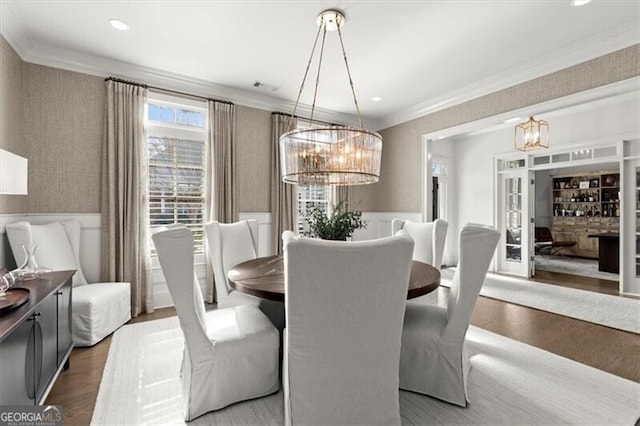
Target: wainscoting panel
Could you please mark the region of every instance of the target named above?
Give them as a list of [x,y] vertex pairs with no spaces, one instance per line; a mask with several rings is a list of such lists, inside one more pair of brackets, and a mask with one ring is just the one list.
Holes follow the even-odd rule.
[[[84,274],[88,282],[95,282],[99,281],[100,271],[100,238],[101,218],[99,213],[91,213],[87,214],[8,214],[0,215],[0,234],[3,243],[0,247],[0,266],[4,265],[11,270],[16,267],[15,261],[5,233],[5,227],[7,224],[24,221],[39,225],[57,221],[74,219],[80,222],[81,226],[80,247],[81,251],[80,256],[80,263]],[[37,261],[37,248],[35,253]]]
[[[55,221],[73,219],[78,220],[81,224],[81,244],[80,263],[88,282],[98,282],[100,278],[100,240],[101,220],[99,212],[94,214],[8,214],[0,215],[0,267],[4,266],[11,269],[16,267],[5,232],[5,225],[11,223],[22,221],[27,221],[34,224],[44,224]],[[391,222],[393,218],[399,218],[417,221],[421,221],[421,214],[413,212],[390,213],[386,212],[364,212],[362,216],[368,228],[355,231],[353,241],[373,239],[384,237],[391,235]],[[272,224],[270,212],[244,212],[239,214],[240,220],[257,219],[259,227],[258,256],[271,256],[271,230]],[[158,308],[173,305],[170,295],[157,259],[152,259],[152,277],[154,300],[154,307]],[[195,258],[195,270],[204,294],[204,288],[206,281],[206,271],[205,258],[203,254],[197,254]]]
[[357,241],[381,238],[391,236],[392,232],[391,223],[394,218],[414,221],[418,222],[422,221],[422,214],[418,212],[363,212],[362,219],[368,226],[364,229],[360,229],[354,232],[352,240]]
[[258,256],[261,257],[273,255],[271,246],[272,238],[271,234],[272,230],[271,212],[241,212],[239,215],[239,220],[249,220],[253,219],[257,220],[259,228],[258,245]]

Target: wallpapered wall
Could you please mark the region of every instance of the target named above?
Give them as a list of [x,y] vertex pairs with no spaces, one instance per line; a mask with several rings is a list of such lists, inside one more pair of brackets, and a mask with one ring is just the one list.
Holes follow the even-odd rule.
[[[0,213],[98,213],[100,209],[100,167],[104,128],[104,107],[106,92],[103,78],[23,62],[8,43],[0,36],[2,51],[1,97],[0,108],[2,122],[1,147],[29,158],[29,196],[3,196],[0,200]],[[237,105],[238,209],[244,212],[267,212],[269,207],[270,112]]]
[[[23,106],[22,102],[23,80],[22,74],[23,70],[23,62],[4,38],[0,35],[0,148],[7,150],[22,156],[28,156],[27,146],[24,142],[22,120]],[[25,211],[23,206],[26,201],[26,196],[6,196],[0,195],[0,213],[11,213]]]
[[[2,66],[0,77],[2,96],[0,100],[0,146],[29,158],[29,196],[1,196],[0,213],[99,213],[100,167],[105,91],[102,78],[23,62],[0,35]],[[396,126],[381,131],[384,141],[381,178],[378,184],[353,188],[354,206],[363,211],[378,212],[402,211],[418,213],[421,209],[420,183],[421,135],[453,126],[521,108],[640,75],[640,44],[630,47]],[[237,121],[238,209],[244,212],[267,212],[269,208],[270,112],[238,105]]]
[[354,188],[353,195],[359,209],[374,212],[403,211],[421,211],[421,135],[522,108],[634,77],[640,76],[640,44],[632,46],[526,82],[467,102],[381,131],[383,138],[383,151],[380,182],[374,185]]

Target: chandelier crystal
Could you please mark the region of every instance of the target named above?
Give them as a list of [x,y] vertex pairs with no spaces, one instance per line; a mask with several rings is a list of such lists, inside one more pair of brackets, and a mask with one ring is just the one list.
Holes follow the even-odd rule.
[[[322,32],[322,41],[311,114],[312,128],[292,129],[281,135],[279,140],[282,176],[283,182],[302,185],[355,185],[375,183],[379,181],[382,144],[382,137],[377,133],[364,128],[357,101],[342,38],[341,29],[345,21],[344,15],[338,10],[325,10],[318,17],[317,22],[319,27],[293,112],[294,117],[316,48],[319,36]],[[312,125],[326,35],[326,32],[337,30],[356,110],[359,120],[359,127],[350,127],[331,125]]]

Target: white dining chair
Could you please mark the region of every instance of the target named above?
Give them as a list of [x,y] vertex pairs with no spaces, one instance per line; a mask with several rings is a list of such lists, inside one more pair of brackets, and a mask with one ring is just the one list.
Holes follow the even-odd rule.
[[452,281],[446,307],[425,304],[411,301],[407,302],[402,337],[402,348],[400,362],[400,388],[432,396],[445,401],[465,407],[468,402],[467,384],[470,365],[466,349],[465,338],[472,312],[500,236],[499,232],[488,226],[468,224],[462,230],[460,236],[459,262]]
[[408,236],[397,236],[368,241],[342,242],[293,237],[289,235],[284,240],[286,327],[284,333],[283,383],[285,407],[285,424],[307,424],[346,425],[350,424],[383,425],[400,424],[398,378],[400,339],[411,264],[413,243]]
[[448,226],[448,222],[441,219],[437,219],[432,222],[416,222],[396,218],[392,220],[392,235],[396,234],[400,229],[404,229],[414,240],[415,245],[414,248],[413,259],[433,266],[440,270],[442,265],[442,261]]
[[246,220],[233,223],[221,223],[217,221],[211,221],[205,225],[205,230],[210,258],[213,268],[217,302],[217,306],[222,308],[238,306],[245,304],[257,305],[271,320],[280,331],[284,328],[284,303],[265,299],[242,293],[233,289],[228,280],[228,272],[234,266],[242,262],[253,259],[258,258],[258,224],[256,220]]
[[40,225],[23,221],[5,225],[6,232],[16,263],[21,266],[25,256],[22,246],[36,245],[35,257],[40,266],[47,267],[56,270],[77,270],[72,279],[72,335],[74,346],[91,346],[102,340],[131,319],[131,299],[130,282],[102,282],[88,283],[82,269],[80,259],[80,245],[81,223],[76,220],[63,220]]
[[201,290],[194,273],[193,234],[187,227],[179,225],[160,229],[152,235],[160,265],[176,309],[185,340],[184,353],[180,376],[182,384],[184,419],[189,421],[207,412],[220,409],[233,403],[264,396],[279,391],[279,332],[265,315],[255,305],[249,304],[206,312]]

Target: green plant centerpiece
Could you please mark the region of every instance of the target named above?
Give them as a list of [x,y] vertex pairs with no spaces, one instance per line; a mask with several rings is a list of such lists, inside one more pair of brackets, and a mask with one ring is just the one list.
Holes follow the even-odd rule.
[[308,236],[318,238],[329,240],[339,240],[346,241],[347,238],[352,236],[354,231],[361,228],[366,228],[366,223],[361,220],[362,211],[349,211],[345,202],[343,201],[334,206],[332,213],[329,216],[322,210],[316,207],[312,210],[310,215],[306,220],[309,226]]

